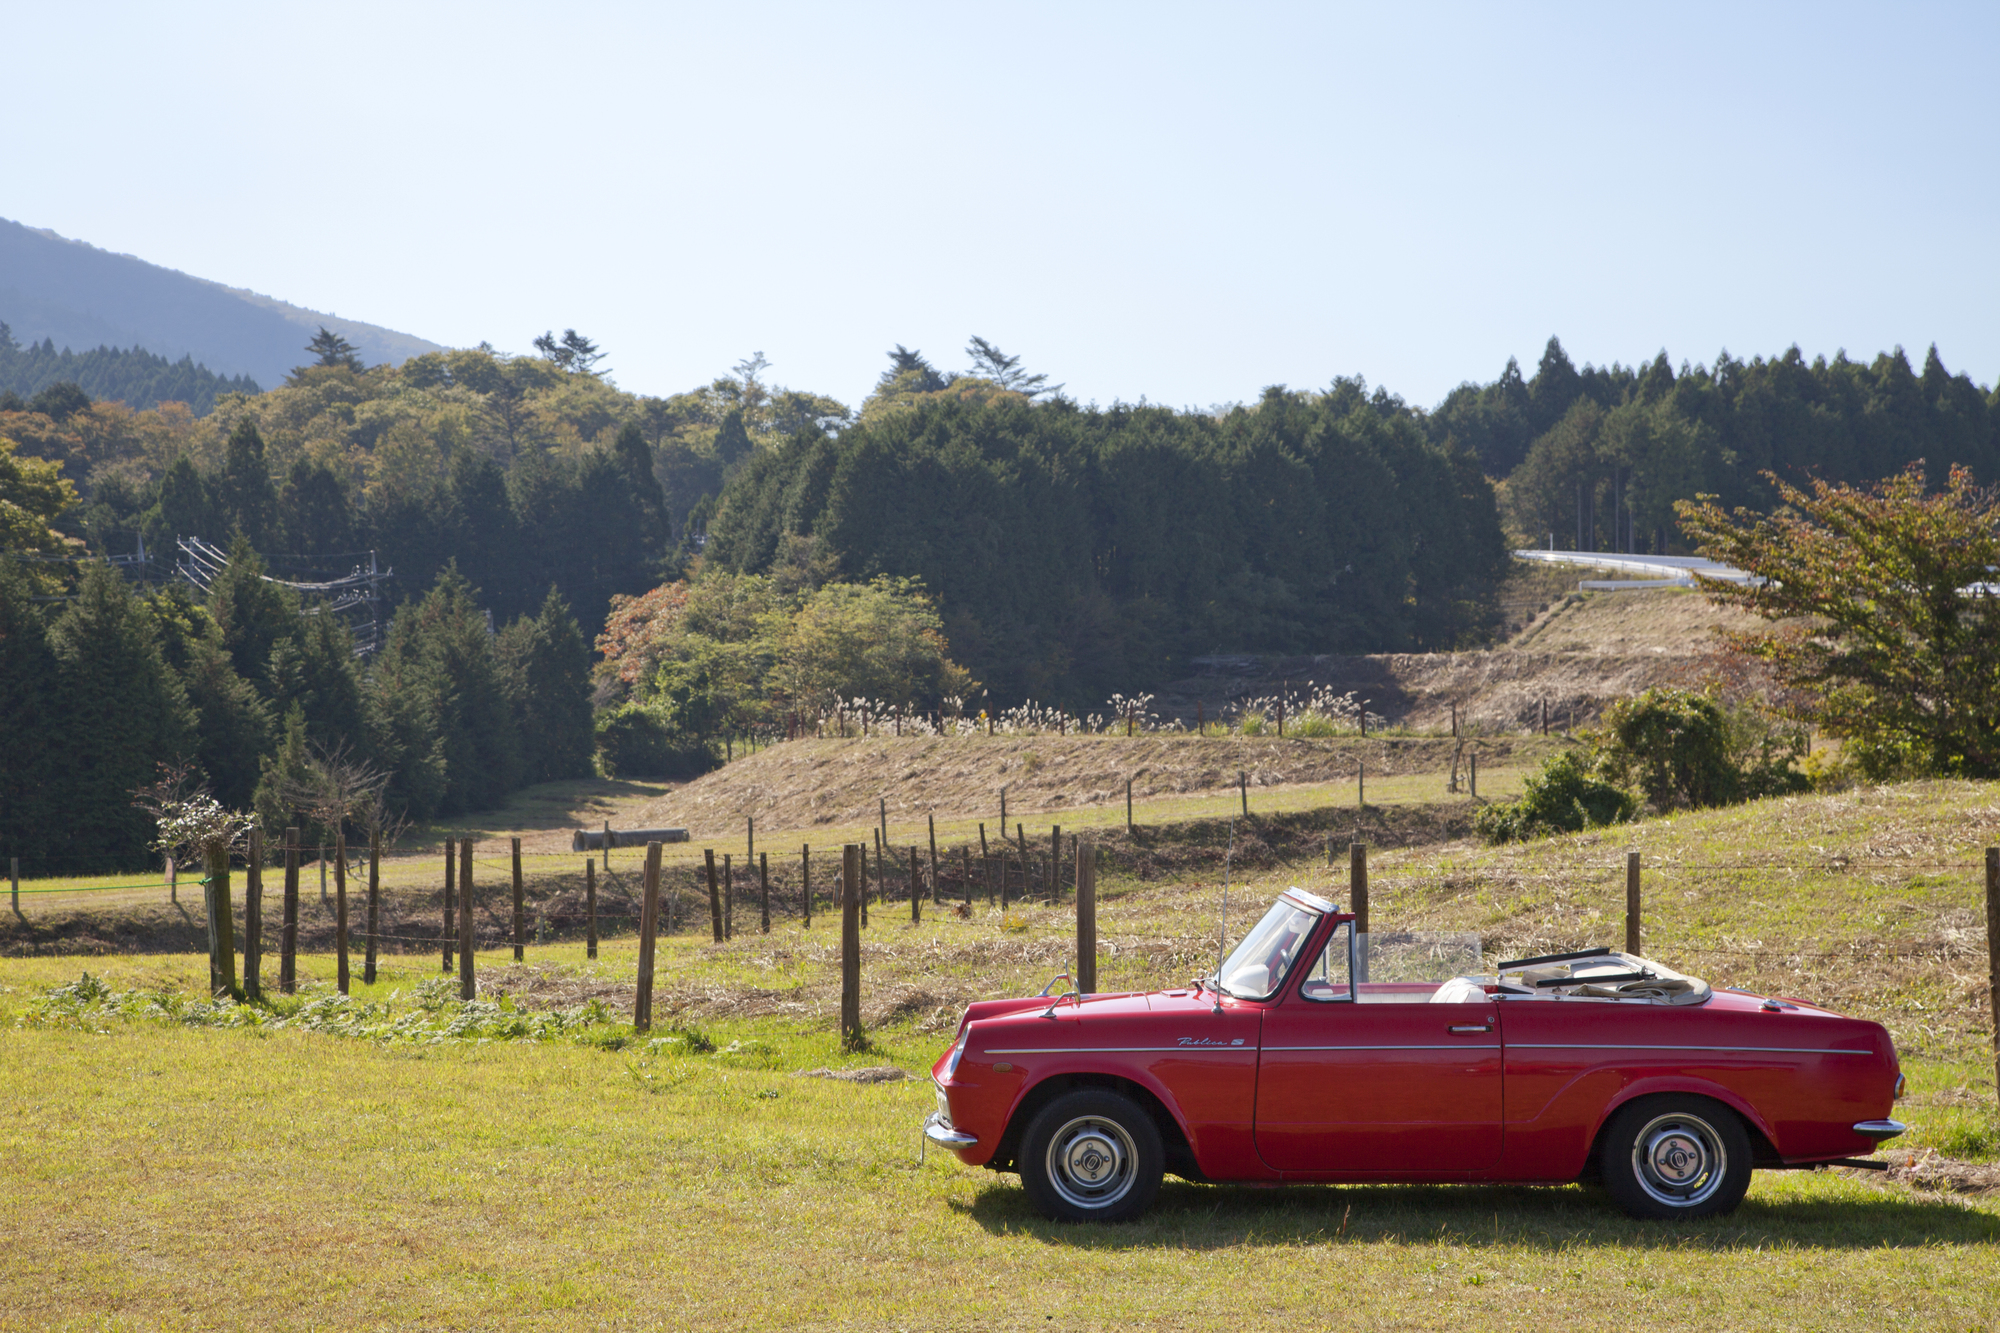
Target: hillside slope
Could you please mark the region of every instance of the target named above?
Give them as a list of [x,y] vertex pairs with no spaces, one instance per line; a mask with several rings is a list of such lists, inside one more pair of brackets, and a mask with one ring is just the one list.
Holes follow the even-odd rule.
[[1276,695],[1287,687],[1298,696],[1315,686],[1358,695],[1375,714],[1420,731],[1449,731],[1454,704],[1463,729],[1493,734],[1539,729],[1545,703],[1551,728],[1591,724],[1608,703],[1660,684],[1699,685],[1718,672],[1716,629],[1744,629],[1761,622],[1742,611],[1716,605],[1701,593],[1674,588],[1635,591],[1576,593],[1563,598],[1499,649],[1451,653],[1268,657],[1220,655],[1195,659],[1196,674],[1161,687],[1154,710],[1192,724],[1199,708],[1211,718],[1230,703]]
[[377,326],[337,318],[108,251],[0,218],[0,317],[23,344],[51,339],[58,348],[139,347],[173,361],[188,355],[223,376],[248,375],[265,389],[277,385],[289,370],[305,360],[304,344],[321,324],[349,339],[367,363],[396,362],[439,347],[435,343]]

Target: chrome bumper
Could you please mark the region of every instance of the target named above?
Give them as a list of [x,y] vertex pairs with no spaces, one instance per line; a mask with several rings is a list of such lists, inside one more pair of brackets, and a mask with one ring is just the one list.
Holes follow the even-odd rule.
[[949,1149],[962,1149],[976,1145],[978,1141],[976,1136],[953,1128],[943,1112],[933,1112],[924,1122],[923,1133],[926,1140]]
[[1891,1119],[1858,1122],[1852,1126],[1854,1132],[1877,1141],[1893,1138],[1906,1132],[1908,1127],[1901,1122]]

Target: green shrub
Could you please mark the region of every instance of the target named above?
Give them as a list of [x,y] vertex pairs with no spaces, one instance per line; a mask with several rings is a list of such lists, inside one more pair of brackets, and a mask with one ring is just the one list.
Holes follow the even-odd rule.
[[1602,774],[1623,785],[1634,781],[1655,810],[1720,806],[1763,796],[1807,790],[1811,782],[1794,766],[1803,749],[1803,737],[1795,731],[1782,731],[1774,718],[1752,705],[1727,710],[1711,693],[1661,686],[1609,707],[1597,740],[1597,767]]
[[596,741],[599,767],[606,777],[684,779],[696,777],[718,766],[719,760],[712,745],[690,738],[667,723],[655,709],[631,702],[600,714],[596,720]]
[[1517,801],[1489,806],[1479,812],[1475,822],[1476,832],[1490,842],[1523,841],[1537,837],[1630,821],[1637,807],[1635,798],[1619,787],[1595,777],[1582,750],[1566,750],[1547,761],[1540,772],[1526,778],[1524,795]]

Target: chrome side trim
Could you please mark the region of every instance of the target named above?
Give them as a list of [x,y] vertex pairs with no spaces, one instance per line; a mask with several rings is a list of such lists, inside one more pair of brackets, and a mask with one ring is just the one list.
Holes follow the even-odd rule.
[[1202,1046],[1096,1047],[1008,1048],[987,1048],[981,1052],[985,1055],[1137,1053],[1164,1052],[1219,1054],[1254,1054],[1260,1048],[1246,1044],[1242,1046]]
[[1875,1140],[1880,1141],[1900,1135],[1907,1131],[1907,1126],[1900,1122],[1892,1119],[1885,1119],[1859,1122],[1851,1126],[1855,1132]]
[[1269,1046],[1262,1048],[1268,1052],[1359,1051],[1434,1050],[1458,1051],[1501,1049],[1501,1042],[1474,1043],[1455,1042],[1451,1043],[1376,1045],[1335,1045]]
[[1874,1051],[1866,1049],[1832,1048],[1792,1048],[1753,1046],[1716,1046],[1681,1044],[1603,1043],[1532,1043],[1508,1042],[1509,1049],[1698,1051],[1732,1053],[1774,1053],[1842,1055],[1875,1055]]
[[944,1118],[941,1113],[933,1112],[924,1122],[923,1130],[924,1136],[928,1141],[950,1149],[959,1149],[977,1145],[977,1136],[953,1128]]

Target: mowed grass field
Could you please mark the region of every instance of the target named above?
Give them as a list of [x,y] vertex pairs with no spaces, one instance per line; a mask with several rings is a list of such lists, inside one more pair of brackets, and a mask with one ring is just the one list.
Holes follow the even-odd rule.
[[[198,991],[206,960],[181,955],[0,959],[0,1328],[771,1328],[1448,1328],[1578,1322],[1659,1328],[1993,1328],[2000,1319],[2000,1209],[1991,1198],[1934,1194],[1826,1173],[1763,1173],[1732,1217],[1674,1227],[1629,1222],[1586,1188],[1204,1187],[1169,1181],[1157,1211],[1130,1227],[1076,1228],[1042,1222],[1014,1183],[935,1154],[919,1165],[917,1126],[933,1100],[923,1080],[862,1085],[800,1076],[802,1070],[890,1064],[920,1075],[944,1046],[964,999],[1036,988],[1070,957],[1070,906],[1045,903],[909,923],[907,902],[876,906],[865,949],[864,1002],[875,1050],[845,1056],[833,1036],[834,933],[786,920],[765,937],[747,915],[729,944],[683,935],[662,942],[659,1031],[647,1040],[599,1023],[592,1041],[419,1043],[118,1019],[36,1027],[44,990],[90,969],[119,990]],[[1449,843],[1377,855],[1372,898],[1376,926],[1478,931],[1490,948],[1616,942],[1622,934],[1623,850],[1639,846],[1648,868],[1647,952],[1715,980],[1826,1000],[1889,1023],[1911,1073],[1908,1150],[1990,1161],[1996,1137],[1979,900],[1979,849],[2000,837],[1991,787],[1944,782],[1773,802],[1508,849]],[[1101,987],[1174,984],[1212,961],[1220,904],[1219,866],[1160,881],[1105,877]],[[629,1003],[634,944],[619,937],[591,964],[574,941],[479,957],[480,976],[528,1004]],[[1343,868],[1304,860],[1232,875],[1232,936],[1287,882],[1346,897]],[[407,1011],[438,960],[394,957],[361,1001]],[[332,961],[314,955],[301,967],[309,997],[329,991]]]

